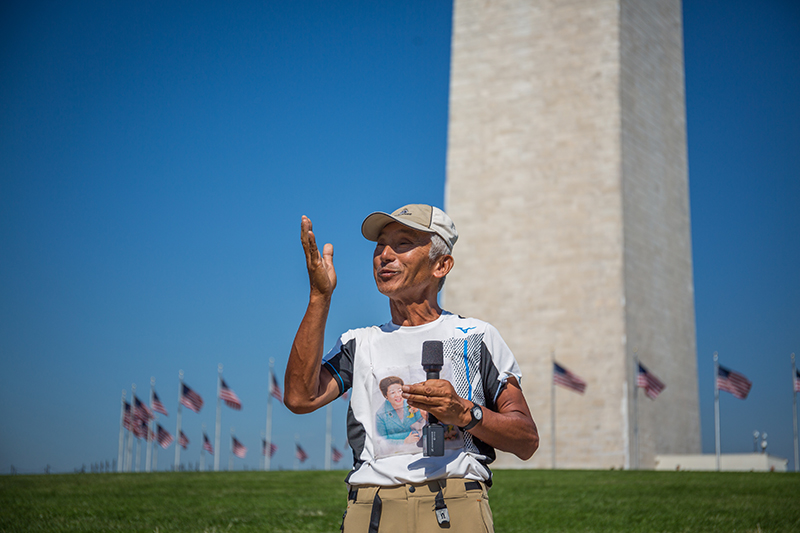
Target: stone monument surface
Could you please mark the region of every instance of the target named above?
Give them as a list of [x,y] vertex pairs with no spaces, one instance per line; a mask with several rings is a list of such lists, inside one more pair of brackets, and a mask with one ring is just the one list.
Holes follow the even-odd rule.
[[[455,251],[456,267],[447,278],[443,300],[446,309],[489,321],[497,327],[517,357],[524,375],[522,386],[541,434],[541,448],[526,463],[500,453],[495,467],[557,468],[655,468],[655,454],[700,453],[700,439],[686,142],[681,1],[675,0],[455,0],[454,9],[445,207],[458,226],[461,237]],[[551,395],[552,358],[588,382],[584,395],[560,388]],[[667,386],[656,400],[647,399],[636,387],[635,357]]]

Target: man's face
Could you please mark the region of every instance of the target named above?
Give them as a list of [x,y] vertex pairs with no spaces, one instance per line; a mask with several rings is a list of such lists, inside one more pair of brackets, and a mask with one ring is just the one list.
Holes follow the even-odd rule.
[[433,276],[433,268],[429,256],[431,244],[430,234],[409,228],[396,222],[392,222],[384,227],[378,238],[373,257],[373,273],[379,292],[395,300],[419,301],[427,296],[428,287],[432,284],[438,285],[438,278]]

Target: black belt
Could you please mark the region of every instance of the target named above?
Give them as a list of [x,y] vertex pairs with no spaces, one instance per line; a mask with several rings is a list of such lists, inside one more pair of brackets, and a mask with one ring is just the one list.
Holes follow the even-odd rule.
[[465,483],[465,489],[468,490],[481,490],[482,488],[480,482],[476,481],[470,481]]
[[[481,483],[477,481],[467,481],[464,485],[466,490],[481,490],[482,488]],[[350,489],[348,495],[348,500],[352,501],[356,501],[358,492],[358,488],[356,487]]]

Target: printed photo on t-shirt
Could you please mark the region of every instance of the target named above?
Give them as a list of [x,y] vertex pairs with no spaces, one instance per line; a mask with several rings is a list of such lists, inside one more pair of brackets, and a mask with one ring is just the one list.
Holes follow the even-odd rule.
[[[378,457],[392,455],[422,453],[422,428],[427,424],[428,413],[410,406],[402,395],[402,385],[425,381],[425,373],[421,367],[389,367],[375,372],[375,382],[378,388],[373,393],[373,408],[375,412],[375,452]],[[463,448],[463,436],[456,426],[445,425],[445,448]],[[448,379],[443,374],[441,379]]]

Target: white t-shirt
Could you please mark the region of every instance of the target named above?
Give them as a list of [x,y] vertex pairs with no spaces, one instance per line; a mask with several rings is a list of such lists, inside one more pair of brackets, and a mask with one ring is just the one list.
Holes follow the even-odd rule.
[[423,341],[438,340],[443,342],[445,363],[439,376],[451,382],[458,395],[491,410],[496,410],[495,402],[510,375],[521,381],[519,366],[510,350],[494,327],[478,319],[465,318],[444,312],[437,320],[420,326],[402,327],[392,323],[349,331],[343,334],[333,348],[323,359],[323,365],[337,381],[341,394],[353,388],[347,422],[349,443],[354,453],[354,466],[347,479],[350,485],[394,485],[406,483],[419,483],[435,479],[455,477],[489,482],[491,473],[487,465],[495,459],[494,449],[468,433],[451,426],[445,426],[445,455],[441,457],[423,457],[421,446],[421,429],[425,422],[422,414],[397,397],[398,386],[425,381],[426,374],[420,363]]

